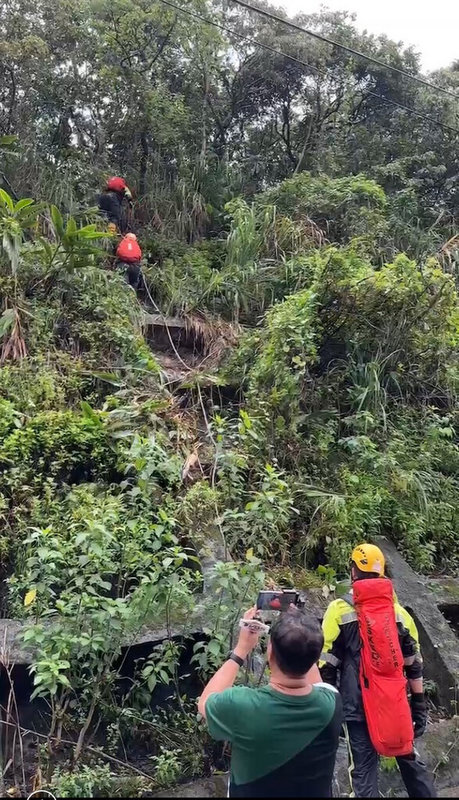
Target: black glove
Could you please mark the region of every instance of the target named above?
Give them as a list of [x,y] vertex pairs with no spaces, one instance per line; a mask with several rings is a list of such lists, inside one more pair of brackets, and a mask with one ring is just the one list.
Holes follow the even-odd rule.
[[425,731],[427,723],[427,705],[424,693],[416,693],[411,695],[411,711],[414,728],[414,734],[415,738],[422,736]]

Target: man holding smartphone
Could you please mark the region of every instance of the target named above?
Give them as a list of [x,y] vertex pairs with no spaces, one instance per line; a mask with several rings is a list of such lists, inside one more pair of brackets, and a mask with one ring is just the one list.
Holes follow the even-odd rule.
[[[341,697],[333,688],[320,683],[320,675],[316,665],[323,646],[323,635],[318,621],[292,606],[272,623],[267,653],[270,675],[269,685],[259,688],[240,686],[233,687],[238,671],[259,640],[260,631],[242,627],[235,649],[205,687],[198,704],[199,711],[206,719],[210,735],[215,739],[231,742],[232,748],[229,797],[331,797],[333,773],[342,719]],[[258,610],[255,606],[244,614],[244,620],[255,619]]]

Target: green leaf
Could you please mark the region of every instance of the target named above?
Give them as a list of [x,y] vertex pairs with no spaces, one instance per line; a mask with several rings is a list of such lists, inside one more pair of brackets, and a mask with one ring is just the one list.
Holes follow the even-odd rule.
[[11,135],[2,135],[0,138],[0,146],[8,147],[16,143],[18,139],[17,135],[12,134],[14,135],[9,134]]
[[34,204],[34,200],[30,198],[24,198],[19,200],[16,204],[14,208],[14,212],[16,213],[21,210],[26,208]]
[[123,386],[122,380],[118,377],[116,373],[108,372],[96,371],[92,371],[94,372],[87,373],[98,379],[109,383],[114,386]]
[[47,257],[48,257],[49,261],[51,261],[52,260],[54,256],[54,252],[48,240],[47,240],[43,238],[40,240]]
[[221,650],[219,642],[214,639],[209,642],[208,647],[208,651],[212,654],[216,656],[220,654],[220,650]]
[[13,200],[9,194],[4,190],[0,188],[0,199],[3,203],[9,210],[12,213],[14,213],[14,204]]
[[81,401],[80,406],[84,417],[88,418],[99,423],[101,422],[100,417],[98,413],[93,409],[87,401]]
[[9,308],[5,310],[0,318],[0,338],[2,338],[6,333],[10,331],[14,324],[16,318],[16,314],[13,308]]
[[67,222],[66,229],[66,236],[70,237],[74,236],[77,232],[77,226],[74,218],[70,217]]
[[51,216],[55,230],[62,240],[65,234],[63,220],[62,216],[59,210],[56,206],[52,205],[50,210]]

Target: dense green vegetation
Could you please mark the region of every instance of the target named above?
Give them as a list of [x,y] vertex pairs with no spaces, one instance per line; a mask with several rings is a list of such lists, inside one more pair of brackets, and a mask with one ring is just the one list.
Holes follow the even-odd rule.
[[[273,579],[307,587],[346,573],[350,548],[359,540],[387,534],[418,570],[458,572],[459,481],[457,230],[459,193],[455,135],[374,97],[376,93],[455,126],[455,100],[243,11],[201,1],[186,6],[311,64],[311,69],[252,46],[159,3],[141,0],[0,2],[0,63],[6,77],[0,88],[0,479],[2,615],[24,620],[24,644],[34,648],[34,695],[47,705],[38,730],[48,745],[37,754],[43,777],[61,795],[130,793],[203,774],[220,762],[196,716],[182,662],[190,659],[200,679],[213,669],[227,651],[234,624],[268,572]],[[123,173],[134,190],[147,289],[138,300],[119,274],[107,269],[107,239],[93,207],[96,190],[108,173]],[[142,304],[165,314],[184,315],[205,353],[182,382],[170,382],[144,337]],[[387,40],[358,34],[349,15],[324,12],[299,21],[417,75],[418,56]],[[134,643],[146,626],[167,629],[165,642],[137,660],[126,677],[124,648]],[[234,560],[216,562],[204,600],[198,552],[210,542],[223,543]],[[12,758],[5,780],[26,783],[16,745],[10,737],[3,743],[3,765]],[[459,72],[455,64],[432,78],[459,92]],[[195,632],[197,615],[206,637],[190,644],[176,635]],[[150,705],[153,698],[175,695],[165,712]],[[126,781],[112,778],[113,759]]]

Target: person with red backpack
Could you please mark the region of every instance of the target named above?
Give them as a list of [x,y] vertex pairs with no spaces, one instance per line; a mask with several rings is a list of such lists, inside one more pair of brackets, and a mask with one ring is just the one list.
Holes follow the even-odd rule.
[[111,233],[119,232],[124,235],[129,231],[130,225],[129,219],[132,206],[132,194],[124,179],[120,177],[112,177],[108,180],[105,188],[99,197],[98,203],[100,212],[108,219],[108,228]]
[[[414,739],[424,734],[427,722],[427,708],[423,688],[423,670],[416,625],[407,611],[398,604],[391,581],[385,575],[385,557],[377,546],[365,543],[355,548],[351,558],[352,589],[350,593],[331,602],[323,619],[324,646],[319,666],[323,681],[339,687],[343,702],[346,732],[350,753],[350,774],[354,797],[378,797],[378,763],[380,755],[396,757],[409,797],[436,797],[432,778],[414,748]],[[408,701],[407,683],[412,694]]]
[[142,252],[137,240],[136,234],[128,233],[123,238],[119,244],[116,251],[116,268],[124,273],[129,284],[137,291],[141,275],[141,266]]

